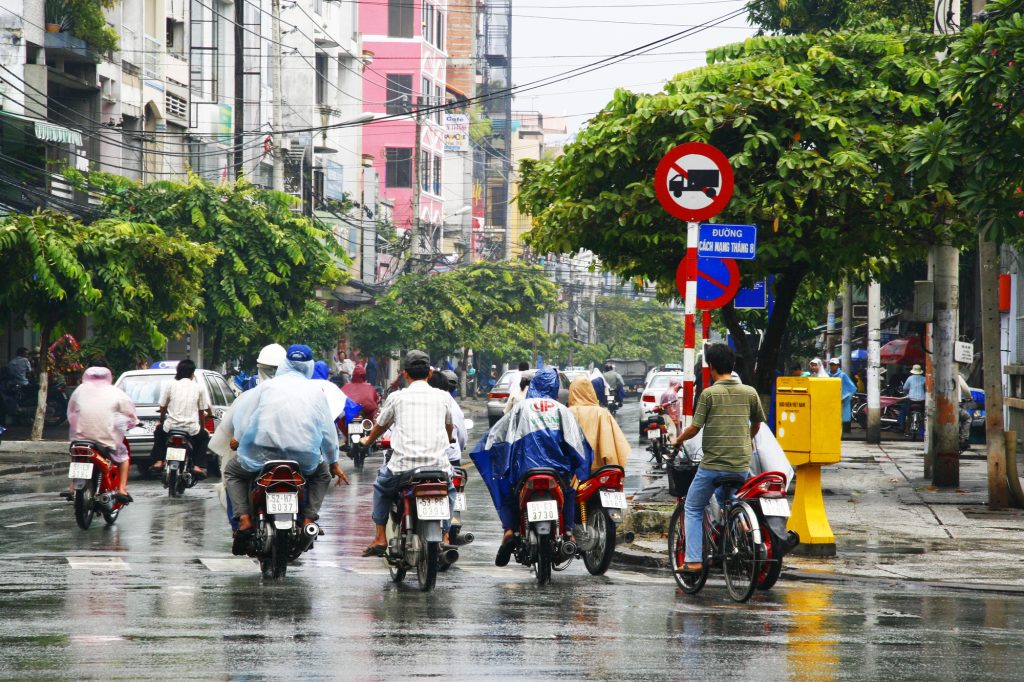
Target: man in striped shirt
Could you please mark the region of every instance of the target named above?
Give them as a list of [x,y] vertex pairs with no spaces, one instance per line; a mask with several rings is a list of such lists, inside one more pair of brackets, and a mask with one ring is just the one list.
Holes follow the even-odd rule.
[[717,488],[719,479],[738,474],[746,475],[750,467],[752,452],[752,439],[762,423],[766,420],[758,393],[752,387],[746,386],[733,376],[735,356],[731,348],[724,344],[712,344],[704,350],[715,384],[701,393],[692,422],[674,443],[677,447],[703,430],[702,442],[703,458],[685,499],[685,535],[686,543],[685,562],[681,570],[697,572],[702,569],[702,524],[703,511]]

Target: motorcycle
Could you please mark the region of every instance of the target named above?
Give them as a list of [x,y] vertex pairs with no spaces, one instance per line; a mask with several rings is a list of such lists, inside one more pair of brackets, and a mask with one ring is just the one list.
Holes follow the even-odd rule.
[[167,435],[166,460],[163,475],[163,485],[167,488],[169,497],[177,497],[182,495],[186,489],[192,487],[198,482],[192,471],[192,445],[188,432],[172,430]]
[[620,405],[618,403],[616,397],[611,389],[607,385],[605,386],[607,408],[612,415],[615,416]]
[[578,551],[578,546],[570,539],[564,514],[566,485],[561,481],[561,476],[554,468],[538,467],[526,471],[514,491],[519,503],[519,526],[515,531],[516,539],[514,554],[517,563],[533,568],[538,584],[543,585],[550,581],[553,564],[560,564],[574,557]]
[[453,510],[451,516],[451,523],[449,531],[449,545],[463,545],[472,543],[474,539],[474,534],[470,532],[462,533],[462,525],[461,512],[465,511],[467,507],[465,488],[467,477],[466,469],[456,466],[453,470],[452,482],[456,492]]
[[925,419],[924,418],[924,401],[910,401],[908,413],[905,420],[904,427],[904,436],[911,441],[924,440]]
[[450,547],[442,548],[443,525],[450,517],[448,492],[449,478],[443,470],[432,468],[418,468],[403,474],[397,498],[392,503],[386,530],[388,548],[384,558],[389,567],[391,578],[395,583],[403,582],[409,568],[415,568],[420,590],[426,592],[434,588],[440,566],[454,564],[459,558],[458,550]]
[[76,522],[81,529],[86,530],[90,527],[94,516],[102,515],[108,526],[115,523],[124,504],[116,499],[115,494],[119,488],[119,466],[107,456],[105,447],[93,441],[85,440],[76,440],[71,443],[69,452],[70,458],[68,477],[73,483],[74,492],[71,496],[74,503],[74,510]]
[[651,454],[651,461],[655,462],[655,469],[661,469],[664,465],[664,460],[668,450],[667,426],[665,421],[664,408],[660,405],[653,408],[652,413],[647,417],[643,429],[646,433],[649,441],[647,449]]
[[[880,398],[880,428],[884,431],[896,431],[900,430],[900,403],[906,399],[902,397],[882,395]],[[865,397],[853,412],[853,420],[860,425],[861,428],[866,428],[867,422],[867,413],[868,407]]]
[[[623,486],[624,470],[617,465],[603,466],[592,473],[590,478],[577,488],[577,522],[574,527],[574,536],[578,547],[577,556],[582,558],[589,573],[593,575],[602,575],[607,571],[615,550],[617,539],[617,528],[622,525],[627,504]],[[634,536],[632,532],[626,532],[622,538],[626,543],[632,542]]]
[[348,455],[353,461],[354,471],[362,471],[365,460],[369,453],[369,447],[362,443],[365,433],[369,432],[373,426],[373,422],[368,419],[357,419],[352,420],[348,427]]
[[[21,386],[14,383],[12,378],[7,378],[0,388],[0,407],[8,420],[12,423],[31,424],[35,417],[36,408],[38,397],[38,386],[32,384]],[[45,426],[51,427],[60,425],[66,420],[69,397],[66,392],[66,384],[61,380],[50,382],[47,395],[47,404],[44,419]]]
[[247,554],[259,560],[263,579],[278,579],[286,577],[288,563],[297,559],[302,553],[311,549],[315,540],[322,532],[316,523],[302,524],[299,515],[306,498],[306,481],[302,475],[297,462],[289,460],[271,460],[266,462],[252,484],[250,496],[255,522],[255,528],[247,549]]

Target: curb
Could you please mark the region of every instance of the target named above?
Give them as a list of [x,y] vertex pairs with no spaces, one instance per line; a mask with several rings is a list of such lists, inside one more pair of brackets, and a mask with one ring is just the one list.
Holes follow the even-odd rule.
[[63,460],[59,462],[37,462],[20,464],[0,465],[0,478],[22,474],[47,472],[47,473],[61,469],[67,466],[67,462]]

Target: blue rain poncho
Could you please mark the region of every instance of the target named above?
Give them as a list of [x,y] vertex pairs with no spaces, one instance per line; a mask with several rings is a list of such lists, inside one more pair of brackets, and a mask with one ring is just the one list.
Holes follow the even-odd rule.
[[557,401],[559,382],[557,370],[546,368],[538,371],[531,382],[525,399],[516,404],[514,408],[492,427],[470,455],[490,493],[504,529],[516,528],[518,516],[518,501],[512,492],[527,470],[538,467],[551,467],[561,472],[568,486],[566,493],[566,524],[571,527],[575,517],[575,493],[571,479],[585,480],[589,477],[593,454],[576,419],[566,407]]
[[258,472],[266,461],[274,459],[287,459],[297,461],[304,474],[310,475],[322,461],[333,463],[337,461],[338,445],[337,432],[326,397],[320,387],[310,380],[314,363],[286,359],[278,369],[274,378],[245,393],[235,404],[232,417],[232,426],[239,444],[237,456],[240,463],[247,471]]

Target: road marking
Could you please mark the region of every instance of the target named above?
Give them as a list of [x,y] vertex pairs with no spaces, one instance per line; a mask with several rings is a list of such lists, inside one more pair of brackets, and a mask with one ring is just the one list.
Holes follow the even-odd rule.
[[5,528],[16,528],[35,524],[38,522],[29,521],[23,522],[12,524],[5,525]]
[[121,557],[65,557],[71,569],[76,570],[96,570],[127,571],[131,568]]
[[255,559],[247,557],[213,557],[209,558],[199,558],[199,562],[212,572],[226,572],[251,573],[255,566],[258,570],[258,563]]

